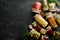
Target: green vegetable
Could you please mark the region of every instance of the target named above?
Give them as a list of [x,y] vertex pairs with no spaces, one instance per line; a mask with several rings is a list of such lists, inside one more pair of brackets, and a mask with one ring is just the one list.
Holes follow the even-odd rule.
[[51,3],[55,1],[52,0],[46,0]]
[[59,7],[60,5],[59,3],[58,0],[46,0],[50,3],[56,3]]
[[25,40],[29,40],[29,31],[27,27],[26,28],[26,29],[23,35],[24,39]]
[[53,3],[55,3],[59,1],[57,0],[48,0],[48,2]]

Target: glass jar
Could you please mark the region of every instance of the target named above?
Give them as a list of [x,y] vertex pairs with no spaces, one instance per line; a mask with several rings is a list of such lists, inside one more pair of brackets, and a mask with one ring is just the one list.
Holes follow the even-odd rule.
[[48,23],[40,14],[36,14],[34,17],[37,22],[43,27],[45,28],[48,24]]
[[31,23],[33,24],[34,28],[38,31],[43,34],[46,34],[47,32],[48,31],[42,28],[38,25],[37,26],[36,22]]
[[47,30],[46,30],[42,28],[41,28],[40,32],[45,35],[47,32]]
[[50,24],[52,28],[57,28],[58,26],[56,22],[54,17],[51,12],[50,12],[46,14],[46,17]]
[[54,31],[54,34],[53,34],[55,38],[55,39],[59,39],[60,37],[60,31]]
[[55,17],[56,20],[59,25],[60,25],[60,14],[57,14]]
[[42,8],[42,4],[39,2],[34,2],[33,9],[32,7],[32,12],[39,13],[41,12]]
[[35,29],[40,32],[41,28],[40,25],[39,25],[35,22],[32,23],[32,24]]
[[39,39],[39,38],[41,34],[42,33],[37,32],[35,29],[32,29],[29,34],[30,36],[35,38],[38,39]]
[[54,3],[49,3],[49,11],[53,11],[52,12],[56,11],[56,4]]
[[49,9],[47,0],[41,0],[43,7],[44,12],[45,11]]
[[50,24],[46,29],[50,35],[53,35],[54,31],[51,27]]

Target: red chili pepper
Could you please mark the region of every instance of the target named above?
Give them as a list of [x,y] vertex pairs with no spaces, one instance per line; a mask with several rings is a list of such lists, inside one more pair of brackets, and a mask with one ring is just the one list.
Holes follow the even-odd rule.
[[33,8],[36,10],[41,10],[42,8],[42,4],[39,2],[34,2]]

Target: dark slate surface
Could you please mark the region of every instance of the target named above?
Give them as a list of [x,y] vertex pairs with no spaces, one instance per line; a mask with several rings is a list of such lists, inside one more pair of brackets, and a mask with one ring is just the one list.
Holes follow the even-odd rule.
[[[35,1],[37,0],[1,0],[0,1],[0,40],[23,40],[23,34],[25,30],[25,27],[29,25],[27,24],[30,24],[32,22],[33,18],[31,10],[32,6],[34,2]],[[39,1],[41,0],[38,0]]]
[[32,17],[32,12],[31,11],[32,5],[34,1],[35,0],[0,0],[0,9],[1,7],[0,12],[0,40],[23,40],[23,34],[25,30],[25,27],[29,25],[27,24],[30,24],[31,23],[33,18]]

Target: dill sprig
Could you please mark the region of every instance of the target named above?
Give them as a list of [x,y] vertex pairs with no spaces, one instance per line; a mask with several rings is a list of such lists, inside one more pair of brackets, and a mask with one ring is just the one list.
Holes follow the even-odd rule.
[[27,27],[26,28],[26,29],[23,35],[24,39],[25,40],[29,40],[29,31]]

